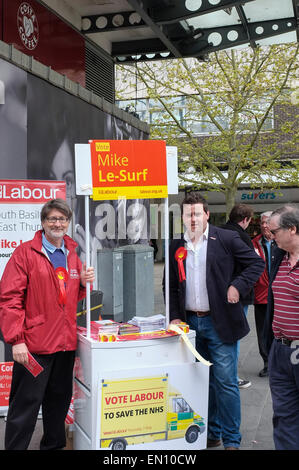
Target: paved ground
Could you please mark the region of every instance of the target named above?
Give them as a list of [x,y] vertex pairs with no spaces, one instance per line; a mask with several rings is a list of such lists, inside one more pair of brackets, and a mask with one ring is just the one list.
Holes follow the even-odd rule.
[[[250,380],[252,384],[248,389],[241,390],[242,416],[242,422],[241,426],[242,438],[241,449],[246,450],[273,450],[274,446],[272,436],[272,408],[271,397],[267,378],[262,378],[258,377],[258,373],[263,364],[258,352],[253,313],[253,307],[249,308],[248,318],[251,328],[250,333],[241,341],[239,369],[239,373],[240,377]],[[155,312],[159,313],[163,311],[163,299],[161,289],[161,283],[163,267],[162,263],[155,263]],[[35,432],[32,439],[29,449],[36,450],[39,448],[39,443],[42,433],[42,421],[38,420]],[[0,419],[0,450],[4,449],[4,438],[5,420],[2,416]],[[219,450],[224,448],[218,447]]]
[[[250,332],[241,342],[240,349],[239,372],[239,376],[245,379],[250,380],[252,384],[249,388],[241,390],[242,421],[241,426],[242,440],[241,449],[248,450],[274,450],[274,445],[272,435],[272,405],[271,396],[268,383],[268,378],[262,378],[258,377],[258,372],[263,368],[263,362],[259,354],[254,321],[253,306],[249,306],[248,319],[250,326]],[[162,263],[155,263],[155,309],[158,314],[163,303],[163,299],[160,286],[162,277],[163,267]],[[216,449],[223,449],[222,446]]]

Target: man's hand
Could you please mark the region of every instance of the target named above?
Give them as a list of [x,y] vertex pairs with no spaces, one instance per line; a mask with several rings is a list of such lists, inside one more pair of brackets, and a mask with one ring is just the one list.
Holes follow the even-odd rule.
[[229,303],[238,303],[240,299],[239,292],[235,287],[231,285],[228,289],[227,294],[227,299]]
[[27,347],[25,343],[19,343],[21,344],[13,345],[12,348],[13,360],[23,365],[28,363],[28,351]]
[[171,321],[170,324],[177,324],[182,323],[182,320],[178,319],[175,319]]
[[80,281],[82,286],[86,287],[86,283],[89,282],[91,283],[94,282],[95,278],[94,269],[93,267],[88,267],[90,268],[86,269],[86,263],[84,263],[80,276]]

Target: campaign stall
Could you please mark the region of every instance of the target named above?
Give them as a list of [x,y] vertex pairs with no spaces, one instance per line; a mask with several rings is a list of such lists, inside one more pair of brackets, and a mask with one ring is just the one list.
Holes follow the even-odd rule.
[[123,334],[118,334],[122,326],[112,322],[90,321],[90,292],[87,288],[86,313],[86,327],[78,328],[78,355],[75,369],[74,388],[74,450],[177,449],[195,450],[206,448],[208,408],[209,363],[199,356],[195,349],[195,331],[189,331],[188,325],[169,325],[168,230],[168,194],[177,192],[177,158],[174,148],[167,148],[164,141],[119,141],[98,140],[75,146],[76,176],[76,194],[85,198],[86,265],[90,266],[89,211],[89,199],[99,200],[120,200],[124,198],[163,198],[165,203],[164,238],[165,242],[165,326],[161,330]]

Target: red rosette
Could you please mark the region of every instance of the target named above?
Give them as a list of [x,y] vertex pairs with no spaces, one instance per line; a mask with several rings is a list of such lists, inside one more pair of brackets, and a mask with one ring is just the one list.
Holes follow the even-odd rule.
[[178,264],[179,280],[181,282],[185,280],[186,280],[186,278],[183,261],[186,259],[187,255],[187,250],[183,247],[181,247],[177,249],[175,254],[175,258]]
[[67,281],[68,277],[68,274],[65,268],[61,267],[59,267],[55,269],[55,272],[57,276],[59,284],[60,291],[59,294],[59,303],[63,305],[67,304],[66,303],[66,294],[65,285]]

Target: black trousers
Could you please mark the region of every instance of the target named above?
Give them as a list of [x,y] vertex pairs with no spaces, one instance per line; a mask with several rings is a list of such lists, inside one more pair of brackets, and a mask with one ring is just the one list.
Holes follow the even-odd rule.
[[16,362],[14,364],[10,396],[5,435],[5,450],[26,450],[28,447],[35,428],[36,422],[40,407],[42,407],[43,429],[44,433],[40,445],[40,450],[51,450],[60,449],[66,446],[65,427],[65,420],[69,407],[72,396],[73,369],[75,356],[75,351],[68,351],[45,355],[39,355],[33,354],[34,358],[39,362],[44,369],[36,378],[23,366]]
[[254,312],[256,329],[257,335],[259,352],[264,362],[264,365],[267,366],[268,362],[268,356],[267,351],[264,345],[263,338],[263,333],[265,318],[266,316],[267,304],[255,304],[254,307]]

